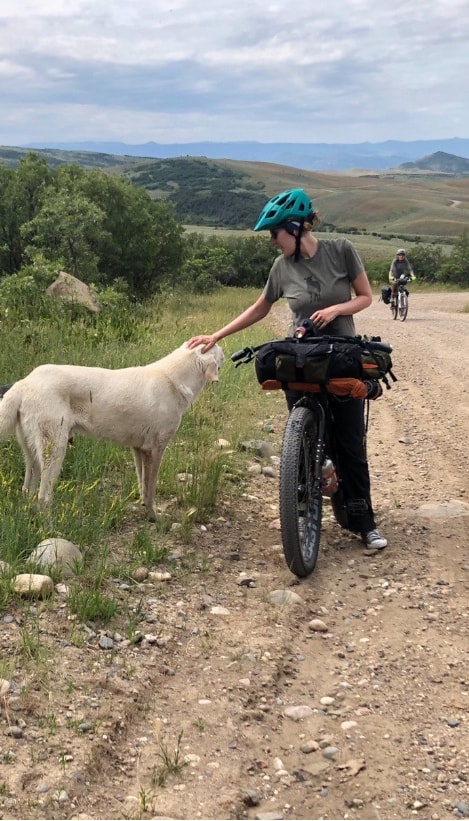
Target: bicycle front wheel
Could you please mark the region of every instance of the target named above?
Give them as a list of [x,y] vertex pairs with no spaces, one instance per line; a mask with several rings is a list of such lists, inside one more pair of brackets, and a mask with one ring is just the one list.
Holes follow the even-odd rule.
[[399,294],[399,317],[400,321],[405,321],[408,313],[408,298],[407,293],[403,292]]
[[322,516],[321,471],[316,469],[317,462],[322,463],[323,447],[319,440],[319,418],[311,409],[300,406],[291,411],[284,433],[280,468],[279,503],[282,541],[285,558],[290,571],[299,577],[307,577],[314,569],[318,558]]

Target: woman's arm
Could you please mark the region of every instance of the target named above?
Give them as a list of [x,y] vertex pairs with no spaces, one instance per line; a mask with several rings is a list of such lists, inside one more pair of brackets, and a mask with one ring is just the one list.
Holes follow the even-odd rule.
[[199,335],[191,338],[188,342],[188,347],[193,348],[200,344],[204,345],[203,352],[207,351],[223,338],[246,328],[254,324],[259,321],[267,315],[271,309],[272,303],[268,302],[262,294],[252,305],[225,326],[212,334],[206,335]]
[[372,293],[369,281],[365,271],[363,271],[353,280],[352,285],[355,292],[355,297],[343,303],[339,303],[317,311],[310,318],[320,330],[339,316],[349,315],[353,315],[365,309],[371,305],[372,301]]

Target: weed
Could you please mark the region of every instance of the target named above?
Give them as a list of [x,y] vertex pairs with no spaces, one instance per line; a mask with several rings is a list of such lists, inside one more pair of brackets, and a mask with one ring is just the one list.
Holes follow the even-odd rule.
[[59,762],[63,772],[65,774],[68,762],[69,757],[67,753],[65,751],[61,751],[59,754]]
[[68,639],[70,644],[75,647],[84,647],[86,640],[81,628],[76,624],[74,624],[70,632],[69,639]]
[[178,775],[187,766],[187,762],[183,759],[180,747],[183,734],[182,729],[178,736],[176,747],[171,754],[168,748],[164,743],[160,742],[160,748],[158,753],[158,757],[161,763],[159,767],[154,767],[152,774],[152,786],[163,786],[170,775]]
[[150,806],[151,794],[141,785],[139,792],[139,803],[140,813],[144,813],[148,810]]
[[48,729],[50,735],[54,735],[57,729],[57,719],[56,715],[51,713],[41,718],[39,718],[37,722],[39,727]]
[[129,614],[126,625],[126,633],[127,637],[130,641],[135,640],[137,633],[137,625],[141,623],[145,616],[145,610],[144,605],[142,600],[140,599],[133,611],[129,611]]
[[67,599],[68,606],[72,612],[76,614],[81,621],[86,623],[90,621],[99,621],[105,623],[109,622],[116,614],[118,610],[118,601],[114,598],[102,593],[96,588],[83,590],[80,584],[75,584],[71,586]]
[[148,526],[137,529],[130,546],[130,555],[133,559],[137,560],[145,566],[153,566],[161,563],[167,558],[168,552],[168,548],[159,544],[155,543],[155,539]]
[[29,628],[26,626],[21,628],[19,633],[20,639],[20,649],[22,654],[25,659],[34,661],[38,663],[43,663],[48,656],[48,650],[41,644],[40,635],[40,630],[38,624],[34,624]]
[[201,732],[205,731],[206,725],[205,721],[201,717],[197,717],[194,722],[193,721],[195,727]]

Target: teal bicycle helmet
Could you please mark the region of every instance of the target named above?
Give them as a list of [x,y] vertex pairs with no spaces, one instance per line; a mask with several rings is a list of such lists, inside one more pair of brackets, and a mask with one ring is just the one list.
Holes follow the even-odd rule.
[[306,192],[302,189],[291,189],[278,194],[268,201],[261,212],[255,225],[253,231],[267,230],[289,221],[298,220],[302,223],[310,216],[313,210],[313,204]]

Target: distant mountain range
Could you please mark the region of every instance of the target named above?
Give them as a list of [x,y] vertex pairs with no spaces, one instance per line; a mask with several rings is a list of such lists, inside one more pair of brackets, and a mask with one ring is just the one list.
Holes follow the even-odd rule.
[[308,170],[325,171],[344,171],[356,169],[384,170],[394,168],[405,163],[414,162],[420,158],[439,152],[455,155],[461,158],[469,158],[469,138],[453,138],[440,140],[420,140],[407,142],[393,140],[377,143],[364,142],[359,144],[228,142],[203,142],[163,144],[152,142],[136,145],[117,142],[34,142],[20,147],[31,149],[57,149],[67,151],[81,151],[121,156],[164,159],[184,156],[272,163]]

